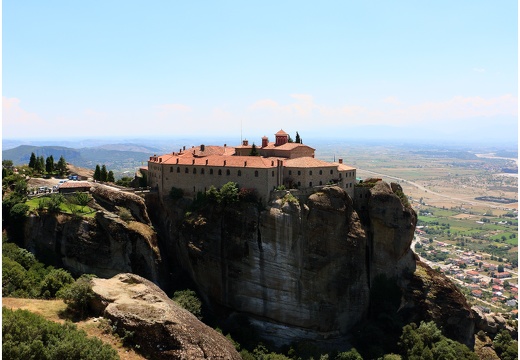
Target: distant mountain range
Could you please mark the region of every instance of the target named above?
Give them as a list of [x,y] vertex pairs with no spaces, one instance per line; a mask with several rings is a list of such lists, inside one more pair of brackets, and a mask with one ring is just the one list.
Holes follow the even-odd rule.
[[2,150],[2,159],[7,160],[12,160],[15,165],[28,164],[32,152],[37,156],[42,156],[45,158],[52,155],[56,163],[62,155],[67,162],[74,164],[76,166],[94,169],[97,164],[102,165],[106,165],[108,169],[117,172],[123,172],[132,170],[146,163],[150,156],[157,153],[161,153],[161,149],[135,144],[125,143],[127,144],[107,144],[93,147],[75,148],[60,146],[44,146],[22,145],[6,150]]

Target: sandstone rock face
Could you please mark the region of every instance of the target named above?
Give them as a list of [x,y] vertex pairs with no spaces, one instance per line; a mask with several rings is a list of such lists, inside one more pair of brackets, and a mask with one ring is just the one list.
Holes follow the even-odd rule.
[[132,274],[120,274],[110,279],[93,279],[92,283],[95,296],[91,305],[97,312],[126,330],[134,332],[133,340],[140,345],[140,349],[151,359],[240,359],[240,355],[236,351],[233,345],[221,334],[202,323],[193,315],[176,304],[159,288],[151,282],[139,276]]
[[[159,271],[160,255],[157,248],[157,240],[155,234],[151,236],[133,228],[116,216],[99,210],[94,219],[78,218],[62,214],[58,215],[44,214],[37,216],[31,216],[26,223],[25,230],[25,246],[40,257],[44,258],[58,266],[62,266],[75,274],[90,273],[102,277],[111,277],[122,272],[131,272],[142,275],[154,281],[159,281]],[[148,225],[141,224],[144,228]]]
[[403,301],[401,312],[405,314],[408,322],[414,322],[418,325],[420,321],[433,321],[442,329],[445,336],[465,344],[472,349],[474,344],[475,322],[475,316],[465,297],[449,279],[444,275],[435,271],[421,261],[417,260],[417,268],[415,273],[406,277],[408,284],[404,288]]
[[94,199],[103,207],[113,212],[117,206],[129,209],[136,220],[145,224],[151,225],[144,200],[144,199],[139,196],[132,193],[117,190],[108,186],[98,184],[94,184],[90,191]]
[[368,221],[365,225],[354,209],[353,200],[339,187],[324,187],[302,201],[286,195],[274,201],[262,211],[250,204],[240,204],[223,208],[217,206],[207,207],[182,219],[183,212],[171,204],[156,207],[167,240],[166,248],[176,249],[173,253],[195,282],[208,303],[217,304],[249,316],[252,323],[259,327],[264,336],[279,344],[291,342],[296,334],[301,338],[324,339],[347,334],[357,322],[364,318],[368,310],[371,279],[381,274],[391,277],[406,271],[413,274],[415,263],[410,247],[416,220],[413,210],[405,208],[386,183],[368,192],[366,214]]

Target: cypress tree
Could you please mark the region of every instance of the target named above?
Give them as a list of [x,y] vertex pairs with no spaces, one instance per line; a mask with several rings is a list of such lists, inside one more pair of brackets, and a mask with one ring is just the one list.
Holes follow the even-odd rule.
[[99,181],[101,180],[101,170],[99,164],[97,164],[95,169],[94,174],[93,176],[94,180]]
[[113,171],[110,170],[107,175],[107,182],[113,182],[111,183],[115,182],[114,175]]
[[108,181],[107,180],[108,175],[106,166],[103,164],[101,168],[100,179],[100,181],[104,182]]
[[33,169],[35,169],[36,165],[36,156],[34,152],[32,152],[30,158],[28,166]]

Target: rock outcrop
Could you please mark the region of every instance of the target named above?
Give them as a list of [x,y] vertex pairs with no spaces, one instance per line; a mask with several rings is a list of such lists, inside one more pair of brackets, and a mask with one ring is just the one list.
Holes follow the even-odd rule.
[[154,199],[161,204],[154,206],[157,223],[167,225],[160,229],[167,243],[164,248],[174,249],[172,254],[195,282],[208,303],[216,304],[248,316],[252,324],[258,327],[263,335],[279,344],[287,343],[297,338],[325,339],[347,334],[355,324],[366,316],[369,304],[370,283],[376,276],[399,277],[405,272],[414,273],[416,261],[410,248],[416,221],[415,211],[404,205],[388,184],[383,183],[364,190],[363,219],[358,214],[352,200],[342,189],[333,186],[321,188],[309,196],[299,196],[300,202],[289,191],[271,203],[266,209],[260,210],[255,205],[242,203],[224,207],[209,205],[186,216],[178,204],[172,204],[170,199]]
[[132,274],[120,274],[110,279],[92,279],[92,288],[95,294],[91,304],[92,308],[99,314],[109,319],[120,328],[133,333],[132,340],[139,345],[141,351],[151,359],[234,359],[239,360],[240,356],[228,339],[221,334],[199,321],[196,317],[169,299],[163,291],[151,282],[139,276]]
[[155,282],[159,282],[160,263],[161,259],[155,231],[151,228],[143,199],[133,194],[128,195],[118,191],[112,191],[111,195],[108,190],[103,190],[104,197],[112,199],[119,199],[117,203],[123,203],[123,197],[125,204],[136,203],[130,208],[141,209],[138,216],[144,219],[144,223],[134,221],[124,222],[118,215],[111,212],[97,203],[92,205],[99,209],[93,217],[82,217],[63,214],[55,214],[42,212],[38,215],[31,215],[25,223],[25,247],[47,262],[67,269],[76,274],[90,273],[102,277],[111,277],[122,272],[132,272],[143,276]]
[[517,330],[508,324],[507,320],[502,315],[494,313],[486,313],[481,310],[478,306],[473,306],[471,309],[474,315],[477,330],[482,330],[488,334],[492,336],[497,334],[502,330],[506,330],[511,333],[513,338],[518,337]]
[[457,288],[453,282],[444,275],[432,269],[417,258],[417,268],[415,272],[404,277],[402,281],[407,283],[403,289],[404,291],[402,304],[400,312],[405,316],[407,322],[414,322],[418,325],[420,321],[434,321],[438,327],[442,329],[445,336],[467,345],[469,348],[473,348],[474,343],[475,323],[475,317],[473,312],[465,297]]

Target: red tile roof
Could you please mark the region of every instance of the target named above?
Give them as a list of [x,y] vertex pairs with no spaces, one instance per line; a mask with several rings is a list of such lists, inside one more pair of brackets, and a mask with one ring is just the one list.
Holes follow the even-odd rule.
[[162,164],[169,165],[187,165],[210,166],[223,167],[221,166],[234,167],[263,168],[271,168],[277,166],[277,160],[284,160],[280,158],[267,158],[256,156],[239,156],[213,155],[202,157],[184,156],[172,156],[167,159],[162,161]]
[[337,165],[332,163],[331,163],[320,160],[315,158],[309,157],[299,157],[301,158],[286,159],[283,164],[287,167],[309,168],[320,167],[333,167]]
[[288,135],[284,130],[280,129],[275,135],[279,135],[277,136],[284,135]]

